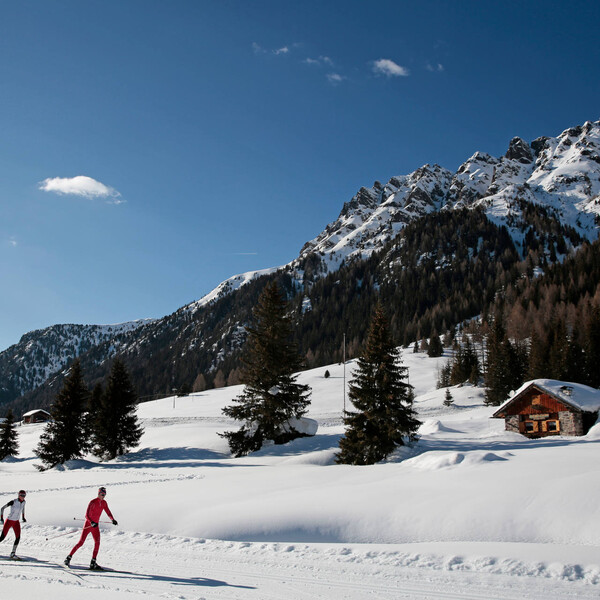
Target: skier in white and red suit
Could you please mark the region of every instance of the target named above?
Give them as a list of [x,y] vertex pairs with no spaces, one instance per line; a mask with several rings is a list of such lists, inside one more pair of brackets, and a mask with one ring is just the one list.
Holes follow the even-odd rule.
[[[10,555],[11,560],[17,558],[15,554],[16,553],[16,549],[20,541],[20,536],[21,530],[19,520],[21,516],[23,523],[27,522],[25,516],[25,500],[26,494],[25,490],[20,490],[18,496],[15,500],[11,500],[0,509],[0,523],[4,524],[0,538],[1,543],[6,537],[11,527],[14,531],[15,535],[15,540],[12,551]],[[10,507],[10,510],[6,522],[4,520],[4,510]]]
[[102,512],[105,511],[108,516],[112,521],[113,525],[119,524],[114,518],[105,500],[106,492],[106,488],[100,487],[98,491],[98,496],[89,503],[86,513],[86,518],[80,539],[65,559],[65,565],[69,566],[73,554],[82,546],[91,531],[95,543],[90,566],[92,570],[100,569],[96,562],[100,544],[100,533],[98,525]]

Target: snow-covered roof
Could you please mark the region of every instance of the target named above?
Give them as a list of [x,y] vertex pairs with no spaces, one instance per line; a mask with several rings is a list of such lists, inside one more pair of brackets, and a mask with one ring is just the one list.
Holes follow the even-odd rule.
[[520,395],[527,389],[534,385],[541,390],[546,392],[565,403],[581,410],[595,412],[600,410],[600,390],[582,384],[549,379],[537,379],[525,382],[519,389],[515,391],[505,403],[496,411],[495,415],[501,412]]
[[40,412],[47,414],[45,415],[50,415],[50,413],[42,409],[33,409],[35,410],[27,411],[29,412],[23,414],[23,417],[31,416],[37,413],[41,413]]

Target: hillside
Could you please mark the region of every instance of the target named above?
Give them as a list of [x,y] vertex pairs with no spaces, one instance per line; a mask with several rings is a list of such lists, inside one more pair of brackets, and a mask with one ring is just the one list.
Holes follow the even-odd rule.
[[20,343],[0,353],[1,403],[19,410],[50,404],[60,382],[60,370],[75,356],[80,354],[90,384],[101,380],[107,372],[107,361],[118,352],[128,361],[141,396],[169,393],[173,388],[235,384],[239,379],[239,349],[244,339],[250,312],[266,280],[276,278],[289,294],[297,324],[299,345],[309,367],[340,359],[342,335],[346,333],[351,357],[361,345],[370,308],[379,293],[389,306],[396,338],[404,343],[442,331],[478,314],[491,303],[496,293],[525,274],[531,277],[581,247],[583,241],[597,239],[600,209],[600,122],[589,122],[566,130],[556,137],[539,138],[530,143],[514,137],[505,155],[497,158],[478,151],[454,173],[436,165],[427,165],[406,176],[392,177],[387,184],[363,188],[343,207],[339,217],[303,247],[298,258],[281,267],[243,274],[229,279],[201,299],[164,318],[81,345],[68,335],[49,345],[45,339],[54,328],[28,334]]

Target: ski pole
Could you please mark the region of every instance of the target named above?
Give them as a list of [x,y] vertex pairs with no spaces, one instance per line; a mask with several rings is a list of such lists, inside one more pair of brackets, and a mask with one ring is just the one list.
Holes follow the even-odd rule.
[[[67,535],[68,535],[75,532],[70,531],[65,533],[49,537],[45,537],[46,541]],[[84,531],[87,529],[91,528],[91,525],[87,527],[84,527],[82,531]]]
[[[100,523],[112,524],[112,521],[102,520],[97,522]],[[79,518],[75,518],[72,520],[79,521],[84,521],[87,519]]]

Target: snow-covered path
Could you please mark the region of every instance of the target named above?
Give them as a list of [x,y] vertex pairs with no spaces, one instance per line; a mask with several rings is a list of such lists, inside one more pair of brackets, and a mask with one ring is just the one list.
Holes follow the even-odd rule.
[[[582,573],[572,572],[575,582],[569,581],[567,572],[553,571],[552,562],[545,568],[541,563],[485,557],[485,551],[492,550],[497,556],[499,548],[458,543],[437,545],[297,544],[230,542],[146,534],[104,533],[102,555],[106,564],[118,570],[113,572],[92,572],[86,569],[89,551],[84,547],[74,559],[72,570],[61,567],[57,559],[77,533],[52,540],[51,536],[63,532],[52,528],[30,527],[21,551],[27,562],[16,562],[0,559],[1,597],[58,598],[65,600],[93,599],[108,595],[111,600],[141,597],[187,600],[211,599],[246,600],[366,599],[436,598],[482,600],[503,599],[562,600],[598,598],[598,587],[581,581]],[[526,549],[528,554],[542,556],[549,550],[539,546]],[[516,548],[507,548],[507,555],[514,555]]]

